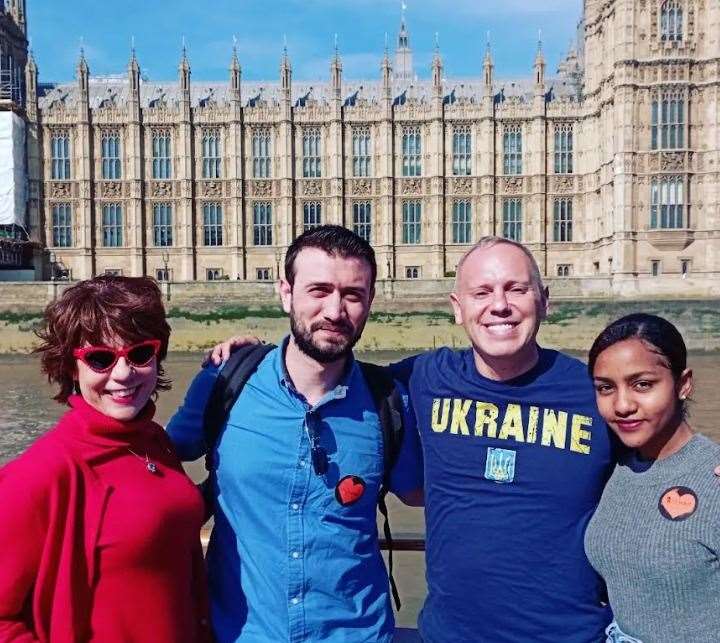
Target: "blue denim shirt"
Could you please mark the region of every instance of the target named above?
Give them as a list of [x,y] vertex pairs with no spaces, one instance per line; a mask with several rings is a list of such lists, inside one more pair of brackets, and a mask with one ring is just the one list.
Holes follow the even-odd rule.
[[[352,359],[343,382],[312,407],[294,388],[285,369],[283,356],[287,338],[281,347],[270,352],[247,383],[223,427],[216,450],[215,523],[208,551],[208,562],[213,626],[219,642],[240,641],[247,643],[318,641],[357,643],[388,643],[393,639],[394,621],[389,597],[387,573],[379,551],[376,518],[377,496],[383,473],[382,436],[374,403],[358,365]],[[183,460],[197,459],[207,451],[202,433],[202,414],[219,369],[206,368],[194,379],[183,405],[169,423],[168,432]],[[402,493],[422,486],[422,458],[412,411],[406,409],[405,440],[390,483],[393,490]],[[329,455],[329,469],[323,477],[313,471],[306,422],[310,410],[317,417],[320,442]],[[336,485],[349,474],[363,479],[366,489],[358,501],[344,507],[336,498]]]

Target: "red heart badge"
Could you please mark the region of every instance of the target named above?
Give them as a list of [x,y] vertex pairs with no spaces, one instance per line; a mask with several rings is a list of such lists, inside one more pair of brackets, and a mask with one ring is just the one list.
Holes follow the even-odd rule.
[[335,495],[338,502],[343,506],[349,506],[355,503],[361,498],[364,493],[366,485],[363,479],[354,475],[348,475],[341,479],[336,486],[335,491]]

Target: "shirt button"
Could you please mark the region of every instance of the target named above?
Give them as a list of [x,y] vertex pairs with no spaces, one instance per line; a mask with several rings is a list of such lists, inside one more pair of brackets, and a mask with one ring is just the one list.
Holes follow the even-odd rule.
[[300,556],[299,552],[295,551],[294,550],[291,554],[292,558],[294,559],[298,559]]
[[296,605],[300,602],[300,598],[296,596],[291,599],[291,604]]
[[293,503],[291,506],[293,510],[298,511],[299,509],[300,508],[298,503]]
[[304,468],[306,465],[306,460],[302,459],[299,462],[299,466],[300,468]]

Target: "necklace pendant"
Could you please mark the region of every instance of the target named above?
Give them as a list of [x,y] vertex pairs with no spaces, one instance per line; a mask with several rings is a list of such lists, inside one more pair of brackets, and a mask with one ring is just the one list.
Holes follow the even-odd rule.
[[156,464],[152,462],[148,461],[146,465],[147,470],[152,474],[156,474],[158,470]]

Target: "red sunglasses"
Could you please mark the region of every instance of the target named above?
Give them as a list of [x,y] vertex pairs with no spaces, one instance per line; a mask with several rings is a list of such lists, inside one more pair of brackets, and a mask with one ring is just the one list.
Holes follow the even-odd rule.
[[114,348],[103,346],[88,346],[74,349],[73,353],[74,357],[80,360],[95,372],[102,373],[111,370],[116,364],[120,357],[125,357],[128,363],[134,367],[143,367],[149,364],[159,352],[161,345],[161,340],[153,339],[126,347]]

